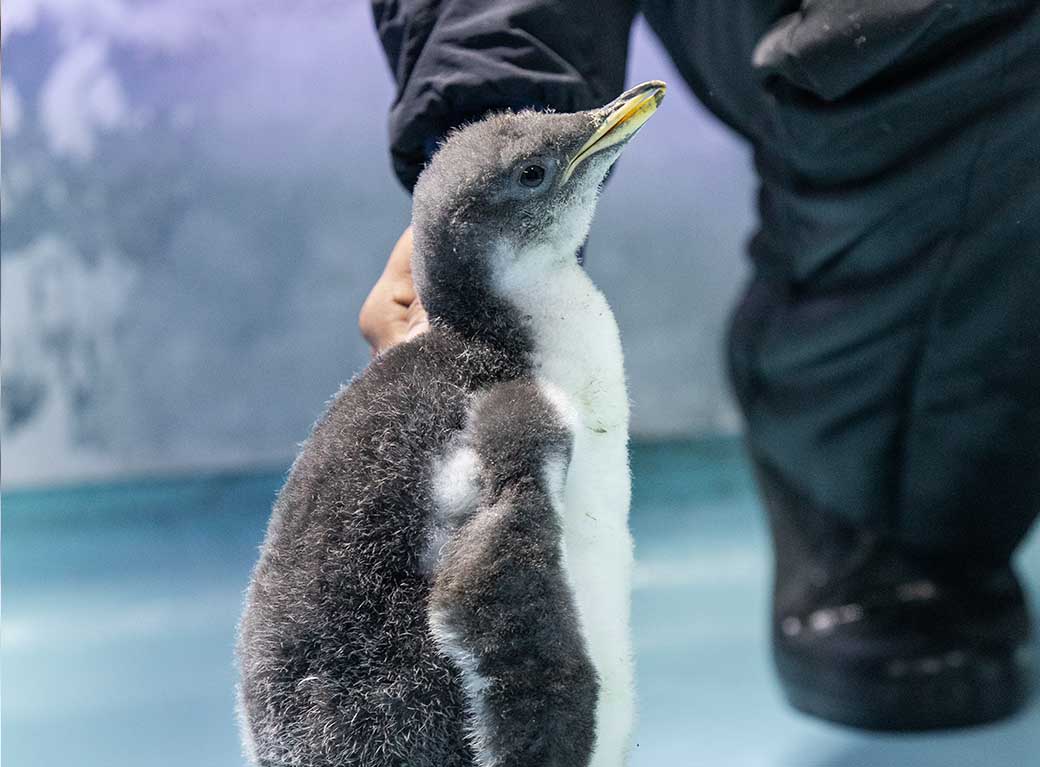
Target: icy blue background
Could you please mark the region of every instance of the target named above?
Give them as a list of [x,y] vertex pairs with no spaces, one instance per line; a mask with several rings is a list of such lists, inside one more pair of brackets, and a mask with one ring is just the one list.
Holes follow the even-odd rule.
[[[409,199],[390,174],[384,125],[393,90],[371,23],[368,4],[359,0],[3,0],[2,332],[3,482],[8,487],[150,472],[285,464],[327,398],[368,360],[355,326],[359,305],[409,216]],[[738,425],[723,376],[721,346],[726,316],[745,269],[742,243],[751,224],[752,183],[745,149],[699,109],[644,28],[636,28],[628,79],[664,78],[672,83],[669,99],[628,152],[605,195],[588,249],[590,271],[615,306],[627,350],[636,435],[651,436],[733,432]]]
[[[368,359],[356,329],[356,311],[408,216],[408,199],[389,174],[384,120],[393,92],[362,0],[3,0],[2,334],[3,552],[2,758],[9,767],[232,767],[241,763],[233,715],[232,643],[242,595],[283,470],[327,397]],[[642,710],[633,767],[947,767],[1026,767],[1040,754],[1040,701],[1012,723],[980,730],[919,737],[885,737],[844,731],[798,716],[783,705],[767,657],[768,556],[764,525],[736,439],[635,444],[632,524],[638,549],[633,615]],[[626,345],[637,436],[652,437],[733,432],[738,426],[722,374],[720,347],[726,315],[744,273],[743,241],[751,225],[752,182],[745,149],[695,105],[643,26],[637,26],[629,81],[662,77],[673,84],[665,106],[632,145],[605,194],[589,247],[589,269],[614,304]],[[1034,536],[1020,558],[1029,583],[1040,580],[1040,539]],[[26,490],[87,478],[104,484]]]

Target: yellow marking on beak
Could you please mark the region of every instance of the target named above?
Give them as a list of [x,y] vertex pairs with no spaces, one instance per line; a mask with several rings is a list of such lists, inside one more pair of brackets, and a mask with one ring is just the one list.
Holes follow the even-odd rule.
[[656,110],[665,93],[665,86],[663,82],[656,81],[636,87],[638,92],[624,102],[619,103],[568,163],[564,171],[561,183],[565,183],[581,163],[594,154],[625,141],[635,134]]

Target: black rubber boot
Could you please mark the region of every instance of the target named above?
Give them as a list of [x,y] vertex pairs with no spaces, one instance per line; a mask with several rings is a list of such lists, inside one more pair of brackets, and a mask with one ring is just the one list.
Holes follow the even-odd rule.
[[810,510],[762,464],[757,471],[770,516],[776,555],[773,625],[774,658],[784,692],[794,708],[826,720],[860,728],[893,731],[925,730],[979,725],[1011,716],[1027,701],[1032,676],[1031,625],[1021,585],[1010,566],[939,562],[912,555],[881,539]]

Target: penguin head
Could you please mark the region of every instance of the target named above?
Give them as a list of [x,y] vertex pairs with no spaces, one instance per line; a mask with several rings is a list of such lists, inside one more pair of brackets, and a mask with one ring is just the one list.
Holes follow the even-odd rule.
[[499,113],[450,133],[418,179],[413,196],[414,274],[418,293],[432,320],[487,334],[501,329],[508,302],[503,294],[513,288],[525,290],[551,279],[557,269],[578,268],[576,255],[587,234],[603,179],[630,139],[654,112],[665,94],[664,82],[652,81],[630,89],[604,107],[575,113],[525,111]]

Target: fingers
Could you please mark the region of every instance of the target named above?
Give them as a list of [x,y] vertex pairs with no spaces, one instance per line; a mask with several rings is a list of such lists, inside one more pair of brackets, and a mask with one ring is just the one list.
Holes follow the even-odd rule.
[[412,276],[411,260],[413,249],[413,239],[411,225],[404,230],[392,249],[381,279],[387,278],[393,281],[395,299],[407,306],[416,298]]
[[373,354],[378,354],[399,343],[409,340],[428,329],[427,317],[415,290],[411,272],[412,234],[410,226],[404,232],[392,250],[385,269],[365,300],[359,315],[359,327],[362,334],[371,347]]
[[417,297],[409,306],[407,312],[407,320],[406,324],[407,328],[404,340],[409,340],[429,329],[429,325],[427,313]]

